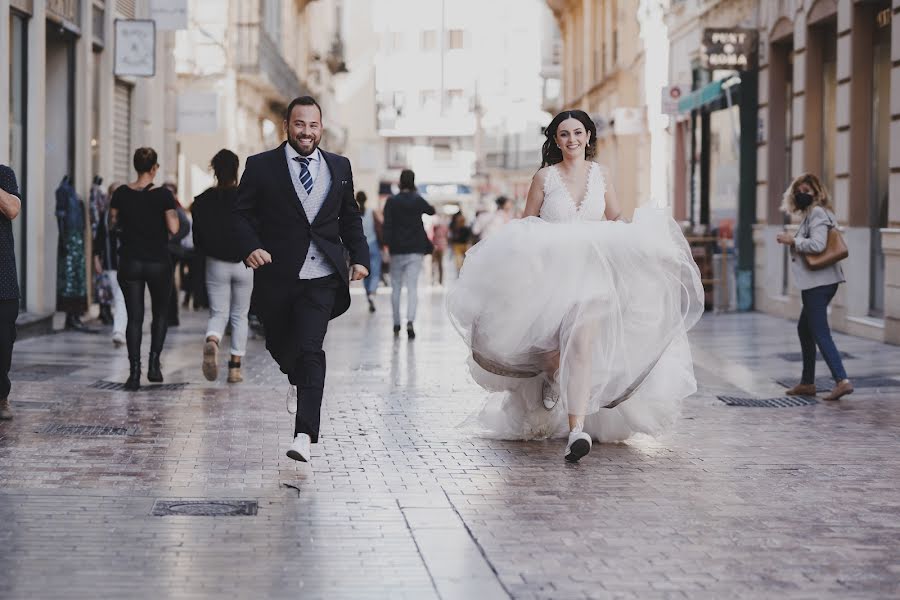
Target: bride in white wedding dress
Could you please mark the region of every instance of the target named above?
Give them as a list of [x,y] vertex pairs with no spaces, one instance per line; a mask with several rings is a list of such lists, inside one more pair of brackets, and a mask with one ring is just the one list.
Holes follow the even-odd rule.
[[547,128],[541,168],[534,176],[526,203],[525,218],[511,222],[469,250],[456,285],[448,292],[447,307],[451,320],[473,352],[468,365],[475,381],[492,393],[479,413],[469,420],[483,436],[504,439],[537,439],[568,436],[564,458],[574,463],[589,452],[593,441],[623,441],[635,433],[660,434],[676,420],[684,398],[697,391],[687,333],[703,313],[703,293],[699,272],[679,227],[661,208],[638,207],[631,223],[622,223],[614,189],[593,159],[596,134],[594,123],[584,111],[572,110],[557,115]]

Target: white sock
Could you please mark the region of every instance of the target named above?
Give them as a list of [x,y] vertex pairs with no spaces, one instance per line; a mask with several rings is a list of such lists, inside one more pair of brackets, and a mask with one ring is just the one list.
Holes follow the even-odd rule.
[[575,426],[571,428],[571,433],[580,433],[583,431],[584,419],[584,415],[577,418]]

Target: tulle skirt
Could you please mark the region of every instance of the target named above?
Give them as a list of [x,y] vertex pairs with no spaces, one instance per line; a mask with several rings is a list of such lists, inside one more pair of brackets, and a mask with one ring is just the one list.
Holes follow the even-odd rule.
[[[473,352],[468,364],[474,380],[491,393],[482,409],[466,423],[481,435],[505,439],[529,439],[564,436],[568,431],[568,413],[585,417],[584,429],[599,441],[623,441],[635,433],[660,434],[676,420],[684,398],[697,391],[687,333],[703,313],[703,291],[698,270],[687,243],[676,223],[661,209],[639,207],[632,223],[597,221],[554,223],[533,217],[511,222],[468,251],[459,279],[447,295],[447,310],[455,327]],[[542,403],[542,388],[547,380],[559,391],[559,403],[549,412]]]

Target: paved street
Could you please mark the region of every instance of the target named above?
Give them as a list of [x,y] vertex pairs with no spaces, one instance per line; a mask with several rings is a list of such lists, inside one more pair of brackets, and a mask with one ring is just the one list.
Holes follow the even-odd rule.
[[[322,437],[309,467],[285,458],[294,420],[285,411],[286,382],[257,340],[251,341],[244,384],[207,383],[198,369],[205,322],[202,313],[182,314],[182,326],[170,331],[163,363],[166,382],[187,385],[135,393],[92,387],[100,381],[124,382],[128,368],[125,349],[114,350],[107,335],[61,334],[23,340],[15,348],[12,397],[16,420],[0,425],[0,586],[1,598],[675,598],[890,598],[900,594],[900,348],[836,334],[858,392],[838,404],[772,408],[727,406],[717,396],[775,398],[800,374],[794,323],[760,315],[706,316],[692,335],[701,392],[687,400],[684,418],[674,432],[660,439],[599,446],[578,466],[564,463],[562,441],[521,443],[476,439],[457,427],[478,406],[483,394],[466,378],[465,351],[442,314],[442,293],[427,291],[421,301],[417,340],[391,338],[388,295],[379,295],[377,315],[370,316],[358,295],[348,315],[334,322],[327,341],[329,369]],[[211,503],[242,500],[256,502],[248,506]],[[168,501],[179,514],[160,516]]]

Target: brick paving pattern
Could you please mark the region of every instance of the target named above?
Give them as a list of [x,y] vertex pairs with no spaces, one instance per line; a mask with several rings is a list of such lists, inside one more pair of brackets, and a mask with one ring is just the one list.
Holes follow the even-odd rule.
[[[186,383],[184,387],[131,393],[92,387],[100,381],[125,381],[128,367],[124,349],[114,350],[107,336],[65,333],[18,342],[12,376],[14,420],[0,426],[0,598],[770,598],[887,598],[900,596],[900,382],[900,348],[836,334],[850,376],[885,376],[888,384],[863,388],[839,404],[776,408],[728,407],[717,396],[780,397],[785,389],[776,380],[796,380],[800,367],[788,354],[798,352],[794,323],[760,315],[709,316],[692,333],[700,392],[686,402],[685,415],[675,431],[659,439],[599,446],[578,466],[564,463],[562,442],[502,442],[474,438],[457,426],[480,405],[483,394],[465,375],[465,350],[443,317],[441,293],[428,291],[422,299],[416,341],[392,338],[388,296],[378,296],[378,313],[370,316],[358,295],[349,314],[333,323],[327,342],[329,368],[322,437],[309,466],[285,458],[293,423],[285,409],[286,381],[266,354],[261,340],[251,340],[243,385],[205,382],[199,370],[204,322],[201,313],[183,314],[182,327],[171,329],[162,362],[167,383]],[[228,506],[213,505],[219,516],[153,514],[168,501],[256,501],[256,512],[227,517]]]

